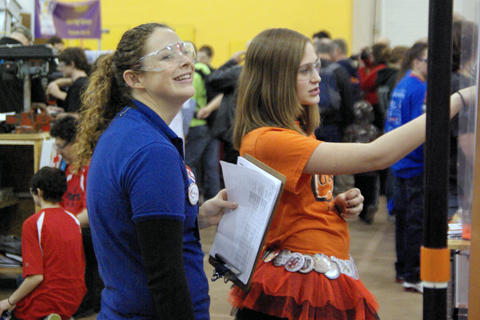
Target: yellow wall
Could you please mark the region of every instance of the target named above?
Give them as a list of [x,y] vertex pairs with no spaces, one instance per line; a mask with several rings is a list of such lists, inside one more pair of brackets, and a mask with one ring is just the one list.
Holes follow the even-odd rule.
[[[101,50],[110,50],[115,48],[123,32],[142,23],[155,22],[165,23],[174,28],[182,39],[194,42],[197,48],[205,44],[211,45],[215,51],[213,65],[218,67],[226,61],[234,53],[245,48],[245,44],[261,31],[268,28],[279,27],[291,28],[310,37],[314,33],[323,29],[329,30],[333,37],[343,37],[351,44],[352,30],[352,0],[235,0],[170,0],[166,1],[154,0],[133,1],[129,0],[101,0],[102,20],[102,28],[111,30],[108,34],[104,34],[101,43]],[[80,45],[94,50],[98,49],[98,42],[94,40],[69,40],[66,45],[71,46]],[[68,3],[72,0],[62,0]]]

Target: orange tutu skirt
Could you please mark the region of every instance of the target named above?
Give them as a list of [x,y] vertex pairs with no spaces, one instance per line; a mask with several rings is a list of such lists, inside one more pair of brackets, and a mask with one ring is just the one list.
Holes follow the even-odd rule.
[[266,314],[281,318],[305,320],[324,319],[374,320],[379,306],[375,297],[368,291],[360,280],[356,280],[342,273],[339,278],[332,280],[315,271],[305,274],[287,271],[284,267],[276,267],[271,263],[260,261],[253,277],[250,290],[247,294],[237,287],[233,288],[229,296],[230,303],[235,307],[241,309],[246,308]]

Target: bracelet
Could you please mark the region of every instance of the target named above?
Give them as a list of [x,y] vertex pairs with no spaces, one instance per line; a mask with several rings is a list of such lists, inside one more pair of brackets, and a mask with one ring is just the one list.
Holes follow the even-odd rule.
[[15,305],[11,303],[9,299],[11,298],[9,297],[8,296],[7,301],[11,306],[13,306]]
[[457,92],[460,97],[462,101],[463,107],[465,108],[468,106],[466,105],[463,95],[459,92],[461,91],[457,91],[456,94]]

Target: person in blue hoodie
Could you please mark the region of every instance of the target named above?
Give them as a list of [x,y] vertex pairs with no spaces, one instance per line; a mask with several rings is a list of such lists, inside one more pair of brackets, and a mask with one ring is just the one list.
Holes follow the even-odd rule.
[[[395,266],[396,270],[396,281],[403,284],[405,291],[415,291],[423,293],[423,285],[420,279],[420,250],[423,239],[424,189],[424,153],[422,145],[392,166],[392,172],[395,177],[395,187],[394,210],[396,218],[396,247],[397,261]],[[404,74],[392,93],[386,121],[385,132],[389,132],[422,115],[425,111],[427,64],[428,55],[426,43],[421,42],[414,45],[408,50],[402,63],[400,75]]]

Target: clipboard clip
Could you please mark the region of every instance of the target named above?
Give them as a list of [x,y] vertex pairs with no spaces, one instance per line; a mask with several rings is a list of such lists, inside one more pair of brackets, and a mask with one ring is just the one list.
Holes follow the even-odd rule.
[[233,281],[237,279],[237,277],[241,272],[230,264],[222,257],[217,253],[215,256],[215,260],[217,261],[217,265],[216,265],[211,278],[212,283],[221,278],[224,278],[224,282],[226,283],[229,281],[235,282]]

